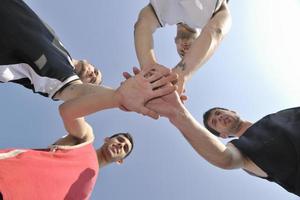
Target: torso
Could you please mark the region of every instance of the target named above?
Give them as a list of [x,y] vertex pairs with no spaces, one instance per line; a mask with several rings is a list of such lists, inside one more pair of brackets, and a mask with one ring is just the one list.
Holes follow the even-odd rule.
[[212,17],[218,5],[218,0],[150,0],[150,2],[155,11],[157,17],[161,25],[164,26],[167,24],[172,25],[179,23],[184,23],[193,28],[197,28],[202,29]]
[[267,173],[265,172],[259,167],[249,158],[242,154],[239,149],[236,148],[233,144],[229,143],[226,145],[228,149],[229,149],[232,154],[233,158],[236,162],[238,166],[239,167],[243,169],[248,172],[252,173],[253,175],[265,178],[268,177]]
[[[5,199],[30,199],[34,200],[43,199],[88,199],[95,183],[99,167],[95,150],[90,141],[87,141],[82,143],[73,145],[55,145],[48,149],[35,150],[29,149],[19,151],[15,150],[6,150],[0,151],[4,153],[6,158],[0,160],[0,179],[2,180],[0,183],[0,189]],[[53,193],[45,193],[46,190],[56,191]],[[8,172],[14,171],[13,175]],[[21,180],[27,180],[25,182]]]

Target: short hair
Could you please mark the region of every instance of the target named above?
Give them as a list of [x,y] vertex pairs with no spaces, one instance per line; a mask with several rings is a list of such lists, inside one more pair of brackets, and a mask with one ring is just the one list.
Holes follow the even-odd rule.
[[208,120],[211,115],[211,112],[217,109],[224,110],[228,110],[226,111],[230,110],[225,108],[219,107],[214,107],[206,111],[203,115],[203,121],[205,128],[206,128],[213,134],[218,137],[220,137],[220,133],[208,125]]
[[134,145],[133,139],[131,135],[129,134],[131,133],[117,133],[113,135],[108,138],[113,138],[121,135],[122,136],[126,137],[130,142],[131,144],[131,148],[129,152],[124,156],[124,160],[127,156],[129,156],[133,149]]

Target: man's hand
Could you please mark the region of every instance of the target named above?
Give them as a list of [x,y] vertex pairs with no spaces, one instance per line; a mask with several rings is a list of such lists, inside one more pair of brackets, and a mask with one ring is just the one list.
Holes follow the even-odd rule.
[[153,68],[142,71],[140,73],[138,69],[134,69],[135,76],[131,77],[129,73],[123,73],[124,77],[128,78],[117,90],[116,94],[117,94],[120,101],[120,108],[124,110],[133,111],[140,113],[144,115],[147,115],[155,119],[159,118],[158,114],[145,107],[146,102],[154,98],[160,97],[171,93],[176,90],[176,86],[169,84],[177,79],[177,75],[169,70],[164,70],[162,74]]
[[173,72],[177,74],[178,74],[178,78],[176,82],[173,83],[177,85],[177,91],[179,95],[182,95],[185,91],[185,86],[186,80],[184,75],[183,74],[181,69],[177,67],[176,67],[172,69]]
[[177,113],[178,109],[179,109],[183,106],[181,102],[181,100],[177,92],[175,91],[171,93],[162,97],[154,99],[150,101],[146,104],[146,107],[158,113],[160,115],[169,118],[169,119],[175,117]]

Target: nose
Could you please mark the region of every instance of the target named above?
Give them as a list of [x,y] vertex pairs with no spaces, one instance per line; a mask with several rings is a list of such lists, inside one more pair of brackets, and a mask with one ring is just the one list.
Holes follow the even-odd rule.
[[223,120],[224,116],[221,114],[217,116],[218,120],[219,121]]

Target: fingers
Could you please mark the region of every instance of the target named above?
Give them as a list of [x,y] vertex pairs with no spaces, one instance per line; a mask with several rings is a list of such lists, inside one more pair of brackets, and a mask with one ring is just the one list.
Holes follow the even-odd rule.
[[[170,73],[166,75],[164,75],[160,73],[155,71],[152,71],[147,74],[149,76],[145,76],[146,79],[151,83],[152,83],[166,76],[167,78],[170,74]],[[174,79],[174,74],[173,73],[171,77],[173,77]],[[176,76],[175,81],[177,78]]]
[[151,84],[153,89],[156,89],[165,85],[172,82],[177,79],[178,75],[174,73],[171,74],[167,76],[163,77],[160,79],[156,81]]
[[139,68],[135,67],[133,67],[133,73],[136,75],[140,73],[141,71]]
[[[132,77],[132,75],[131,74],[127,72],[123,72],[123,77],[126,79],[128,79]],[[134,75],[135,75],[139,74],[141,71],[139,68],[135,67],[133,67],[133,70],[132,68]]]
[[123,76],[126,80],[132,77],[130,73],[126,72],[123,72]]
[[181,101],[184,105],[184,102],[189,98],[185,95],[181,95],[180,98]]
[[156,65],[155,68],[159,73],[165,76],[171,73],[172,71],[172,70],[164,66],[160,65]]
[[153,90],[152,97],[150,99],[163,96],[166,95],[167,95],[173,92],[177,89],[177,86],[175,85],[169,84],[167,84],[162,87],[157,88],[159,89]]

